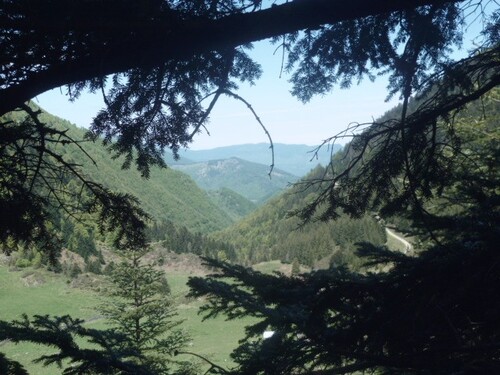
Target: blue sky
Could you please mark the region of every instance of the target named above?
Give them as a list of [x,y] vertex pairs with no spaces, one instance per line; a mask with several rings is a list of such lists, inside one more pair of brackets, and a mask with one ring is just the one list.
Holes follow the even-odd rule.
[[[271,45],[266,41],[254,43],[255,48],[251,52],[251,56],[262,65],[263,73],[261,79],[257,81],[255,86],[242,85],[237,93],[251,104],[270,133],[275,143],[316,145],[345,129],[352,122],[364,123],[378,117],[397,103],[397,97],[386,103],[386,77],[378,77],[374,83],[366,80],[346,90],[336,88],[330,93],[322,97],[315,97],[305,105],[290,95],[291,86],[286,75],[280,78],[281,60],[281,52],[274,53],[276,47]],[[267,136],[256,121],[253,115],[244,104],[234,99],[222,98],[210,116],[210,122],[207,127],[210,136],[204,131],[196,136],[191,146],[192,149],[206,149],[237,144],[268,142]],[[66,119],[82,127],[88,127],[93,117],[103,105],[100,95],[83,94],[77,101],[72,103],[64,96],[64,88],[53,90],[37,97],[38,104],[50,113]],[[477,35],[477,29],[481,26],[477,24],[469,31],[473,35]]]
[[[394,105],[397,101],[385,102],[386,90],[386,81],[381,77],[373,83],[367,80],[346,90],[336,88],[326,96],[313,98],[309,103],[303,104],[290,94],[291,86],[285,74],[280,79],[281,53],[272,54],[276,47],[264,41],[256,43],[251,55],[262,65],[263,74],[253,87],[243,83],[237,93],[250,103],[270,133],[275,143],[317,145],[327,138],[343,130],[351,122],[366,122],[379,116]],[[196,136],[191,146],[192,149],[204,149],[237,144],[267,142],[267,136],[244,103],[230,98],[221,98],[210,118],[210,122],[207,127],[210,136],[204,131]],[[93,117],[103,105],[100,94],[84,94],[74,102],[69,102],[63,88],[53,90],[37,97],[37,103],[50,113],[66,119],[82,127],[88,127]]]

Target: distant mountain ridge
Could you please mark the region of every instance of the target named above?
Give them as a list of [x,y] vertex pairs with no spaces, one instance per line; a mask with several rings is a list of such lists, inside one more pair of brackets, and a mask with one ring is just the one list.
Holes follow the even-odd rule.
[[[324,166],[328,164],[333,154],[340,150],[342,146],[338,145],[321,147],[317,154],[314,153],[317,147],[300,144],[288,144],[276,143],[274,146],[274,167],[298,177],[303,177],[319,164]],[[272,163],[272,152],[268,143],[259,143],[257,144],[245,144],[215,148],[208,150],[186,150],[180,153],[180,160],[174,164],[184,164],[190,161],[197,162],[206,162],[212,160],[230,159],[234,157],[256,163],[262,164],[269,167]]]
[[235,157],[225,159],[212,160],[201,162],[194,162],[190,164],[178,164],[170,166],[174,169],[179,170],[187,174],[202,188],[209,191],[215,191],[223,188],[232,190],[252,202],[256,204],[262,203],[272,196],[282,191],[299,178],[287,172],[274,168],[269,177],[270,168],[266,165],[248,161]]

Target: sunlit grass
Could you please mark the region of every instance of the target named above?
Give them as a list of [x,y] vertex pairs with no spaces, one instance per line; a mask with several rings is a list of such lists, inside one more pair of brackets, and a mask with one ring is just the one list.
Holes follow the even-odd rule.
[[[90,321],[86,324],[96,328],[106,328],[106,322],[99,318],[97,307],[106,300],[103,296],[94,291],[72,288],[63,275],[58,275],[42,270],[35,270],[27,269],[19,271],[9,271],[6,266],[0,266],[0,319],[6,321],[20,318],[24,312],[30,317],[34,315],[69,315]],[[227,322],[223,316],[213,319],[202,321],[202,316],[198,314],[198,309],[204,301],[186,299],[188,288],[186,284],[190,274],[175,273],[167,275],[172,294],[177,303],[178,318],[183,321],[182,328],[191,339],[185,350],[201,355],[223,367],[231,367],[233,364],[230,358],[230,354],[244,334],[245,325],[252,323],[252,319],[246,319]],[[62,372],[55,366],[45,367],[39,364],[34,364],[33,360],[44,354],[51,353],[47,347],[25,343],[15,344],[3,341],[0,345],[0,351],[10,358],[18,361],[23,364],[30,373],[40,375],[52,375]],[[26,279],[35,271],[36,278],[41,282],[37,285],[27,286]],[[181,355],[179,359],[197,362],[196,358],[188,355]]]

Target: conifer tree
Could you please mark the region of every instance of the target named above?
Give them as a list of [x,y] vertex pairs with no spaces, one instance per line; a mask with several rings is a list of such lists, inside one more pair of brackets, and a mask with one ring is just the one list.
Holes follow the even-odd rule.
[[[208,296],[211,302],[202,309],[210,317],[224,312],[230,319],[246,316],[257,317],[259,322],[247,328],[247,338],[232,354],[239,365],[232,374],[347,374],[367,371],[384,374],[491,374],[500,372],[500,332],[496,319],[500,310],[500,256],[497,248],[500,238],[500,201],[498,196],[500,155],[498,116],[500,89],[495,88],[464,109],[453,119],[453,142],[446,139],[449,123],[442,119],[435,124],[438,143],[444,147],[442,156],[426,168],[446,168],[446,180],[434,181],[426,193],[414,191],[416,201],[403,201],[404,206],[390,211],[411,221],[411,233],[420,240],[415,254],[393,252],[384,247],[368,243],[357,244],[357,253],[363,260],[366,267],[360,272],[353,272],[335,262],[329,270],[319,271],[296,278],[262,274],[244,268],[208,261],[219,272],[206,280],[195,278],[190,280],[193,297]],[[347,180],[349,190],[366,189],[365,174],[353,175]],[[267,325],[275,328],[278,334],[265,341],[257,340]],[[367,200],[364,210],[391,203],[389,197],[383,200]],[[367,154],[368,161],[388,155],[377,149],[375,154]],[[394,183],[394,193],[401,194],[406,186]],[[357,154],[345,156],[348,162],[355,161]],[[382,195],[380,185],[372,189]],[[360,137],[371,137],[371,130]],[[384,266],[375,273],[373,266]],[[357,205],[355,200],[344,204]],[[416,155],[411,162],[419,161]]]
[[[259,334],[269,325],[279,332],[264,343],[246,343],[234,353],[240,367],[234,371],[249,374],[381,372],[432,373],[499,373],[499,260],[498,159],[498,143],[483,142],[488,148],[467,148],[454,120],[469,102],[482,98],[500,84],[500,14],[497,8],[484,24],[484,43],[460,61],[452,61],[450,50],[462,40],[463,21],[472,8],[488,3],[432,0],[372,1],[294,0],[262,10],[263,1],[116,1],[104,2],[52,0],[48,2],[2,0],[0,4],[0,56],[0,116],[19,107],[29,116],[23,121],[0,120],[0,203],[2,208],[0,242],[12,240],[50,241],[47,207],[60,205],[61,181],[71,174],[89,194],[86,209],[99,213],[100,229],[117,229],[128,246],[143,244],[144,213],[132,197],[109,192],[86,178],[61,154],[52,152],[47,144],[78,144],[62,130],[54,129],[40,121],[40,112],[24,103],[43,91],[66,84],[72,100],[85,90],[104,93],[106,108],[97,115],[89,135],[95,141],[100,135],[115,154],[125,156],[124,168],[134,163],[146,178],[151,165],[164,165],[163,150],[170,147],[174,152],[187,145],[207,121],[220,96],[239,97],[234,93],[240,81],[255,82],[261,69],[247,54],[244,44],[271,36],[280,41],[288,60],[284,67],[292,73],[292,93],[305,103],[317,94],[324,95],[336,85],[348,88],[354,80],[373,79],[379,73],[389,75],[388,95],[401,95],[401,114],[383,121],[351,126],[345,134],[354,134],[345,155],[343,168],[328,168],[324,176],[310,183],[319,191],[318,198],[299,213],[303,219],[336,219],[341,211],[357,217],[372,209],[387,215],[409,215],[423,240],[423,252],[413,259],[366,243],[360,250],[369,261],[394,265],[390,272],[377,274],[351,273],[342,266],[301,279],[261,275],[239,267],[213,264],[245,285],[193,280],[194,294],[214,296],[211,313],[226,312],[231,317],[254,314],[265,322],[249,328],[249,335]],[[457,214],[429,209],[434,203],[458,204]],[[424,98],[415,108],[412,94]],[[75,358],[85,353],[74,350],[69,355]]]
[[180,327],[181,321],[177,320],[168,284],[164,272],[156,269],[153,265],[144,263],[142,259],[145,251],[130,251],[127,255],[127,260],[117,265],[113,270],[110,277],[111,283],[110,294],[111,298],[102,305],[101,310],[116,332],[122,335],[126,339],[121,343],[126,349],[142,354],[137,359],[140,365],[147,366],[154,374],[190,374],[192,370],[188,364],[175,361],[173,357],[177,351],[184,347],[189,338]]
[[[0,321],[0,340],[9,340],[15,343],[26,342],[47,346],[52,349],[50,353],[41,355],[35,361],[54,370],[54,373],[60,373],[66,375],[94,375],[98,374],[109,375],[156,375],[151,369],[138,363],[142,357],[141,353],[121,345],[125,336],[111,330],[98,330],[85,327],[83,321],[79,319],[74,319],[69,316],[57,316],[53,317],[36,315],[32,319],[23,314],[22,319],[11,322]],[[0,373],[8,375],[28,375],[27,370],[18,361],[0,354]],[[91,344],[86,347],[81,344],[85,342]]]

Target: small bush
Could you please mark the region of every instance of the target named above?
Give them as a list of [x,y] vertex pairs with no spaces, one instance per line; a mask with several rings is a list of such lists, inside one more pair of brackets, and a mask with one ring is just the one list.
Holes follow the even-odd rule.
[[16,261],[15,266],[19,268],[24,268],[32,266],[30,260],[23,258],[21,258]]

